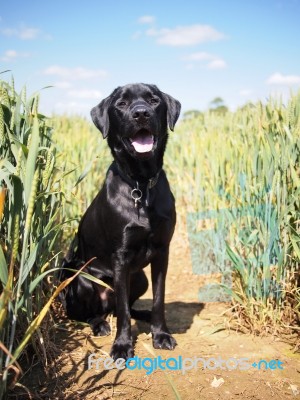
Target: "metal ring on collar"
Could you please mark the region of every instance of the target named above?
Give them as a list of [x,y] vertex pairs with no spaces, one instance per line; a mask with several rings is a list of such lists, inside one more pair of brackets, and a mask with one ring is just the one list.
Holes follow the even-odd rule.
[[141,199],[143,194],[141,190],[136,188],[134,188],[131,192],[131,196],[133,200],[137,201]]

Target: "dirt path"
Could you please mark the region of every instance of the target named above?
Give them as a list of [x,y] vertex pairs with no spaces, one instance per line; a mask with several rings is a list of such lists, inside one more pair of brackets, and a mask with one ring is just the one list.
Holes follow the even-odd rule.
[[[224,314],[229,304],[215,303],[203,305],[197,301],[198,291],[204,281],[203,277],[193,275],[187,241],[177,230],[172,246],[166,294],[166,315],[169,328],[179,344],[173,352],[153,350],[149,333],[149,324],[132,321],[133,334],[136,340],[135,355],[141,358],[161,356],[162,360],[174,358],[169,364],[169,368],[174,368],[181,358],[186,368],[191,367],[196,356],[205,360],[198,360],[198,367],[186,371],[158,369],[148,374],[145,369],[104,370],[102,362],[99,369],[88,369],[88,356],[95,352],[95,358],[101,357],[105,358],[110,349],[115,332],[115,319],[111,320],[114,329],[112,337],[92,337],[90,328],[77,329],[64,323],[57,328],[55,342],[62,351],[55,363],[53,379],[45,378],[38,366],[33,368],[29,376],[25,377],[24,382],[29,389],[43,398],[75,400],[76,399],[135,399],[152,400],[181,398],[182,399],[267,399],[271,398],[282,399],[300,399],[300,355],[294,355],[290,346],[271,337],[260,338],[238,333],[224,328],[226,321]],[[151,308],[151,287],[139,302],[138,308]],[[250,366],[241,371],[242,362],[236,360],[246,357]],[[266,370],[264,362],[258,364],[260,360],[273,361]],[[223,368],[216,368],[216,359],[220,361]],[[251,366],[254,362],[258,363],[257,367]]]

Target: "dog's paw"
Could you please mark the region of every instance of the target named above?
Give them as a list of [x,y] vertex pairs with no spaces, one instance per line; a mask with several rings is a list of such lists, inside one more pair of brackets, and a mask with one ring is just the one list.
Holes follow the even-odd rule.
[[173,350],[177,344],[176,340],[172,337],[170,333],[166,332],[155,332],[157,333],[152,333],[152,337],[153,345],[154,348],[159,349]]
[[96,336],[106,336],[110,334],[111,330],[111,328],[108,322],[107,321],[102,319],[100,320],[94,319],[96,320],[90,321],[89,322],[89,323],[93,332],[93,335]]
[[110,354],[111,358],[115,360],[121,358],[125,360],[126,360],[133,357],[134,356],[134,352],[133,348],[132,343],[131,341],[127,342],[123,342],[119,341],[116,339],[112,347]]

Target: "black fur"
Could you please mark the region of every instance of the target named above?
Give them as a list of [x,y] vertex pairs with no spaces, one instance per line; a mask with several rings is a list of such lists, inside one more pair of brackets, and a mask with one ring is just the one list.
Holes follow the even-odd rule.
[[[174,230],[176,220],[175,203],[163,168],[163,158],[168,136],[168,126],[172,131],[180,113],[180,103],[167,94],[163,93],[154,85],[133,84],[117,88],[112,94],[91,110],[91,115],[94,123],[108,141],[114,160],[108,171],[104,185],[84,215],[80,223],[77,235],[63,263],[63,267],[77,269],[92,258],[97,258],[84,270],[111,285],[113,291],[97,284],[81,276],[77,277],[66,289],[63,300],[67,313],[70,318],[89,322],[95,335],[107,335],[111,330],[105,319],[113,311],[117,317],[117,334],[110,353],[114,359],[121,358],[126,359],[133,356],[130,318],[150,320],[154,348],[172,349],[176,346],[176,342],[167,329],[164,312],[165,281],[168,263],[169,246]],[[143,269],[151,263],[151,273],[153,288],[153,303],[152,312],[132,310],[132,304],[147,290],[148,282]],[[146,149],[144,142],[152,142],[152,148],[148,151],[141,151],[131,144],[134,140],[140,142],[142,149]],[[131,197],[139,197],[140,192],[131,190],[138,188],[143,196],[138,202]],[[63,270],[62,280],[73,272]]]

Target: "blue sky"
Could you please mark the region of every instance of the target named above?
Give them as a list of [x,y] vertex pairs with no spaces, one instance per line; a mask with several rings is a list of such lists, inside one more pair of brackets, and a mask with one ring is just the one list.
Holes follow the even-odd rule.
[[29,93],[50,85],[55,87],[41,91],[41,110],[48,114],[55,112],[61,113],[66,112],[88,115],[90,109],[119,85],[136,82],[155,83],[160,89],[181,100],[183,111],[191,109],[207,109],[211,100],[219,95],[232,110],[248,101],[264,100],[272,94],[281,94],[285,99],[292,89],[295,93],[300,87],[300,0],[225,0],[189,1],[165,0],[137,1],[55,0],[44,2],[33,0],[9,0],[0,6],[0,71],[8,69],[12,71],[1,76],[8,80],[13,73],[18,91],[25,83]]

